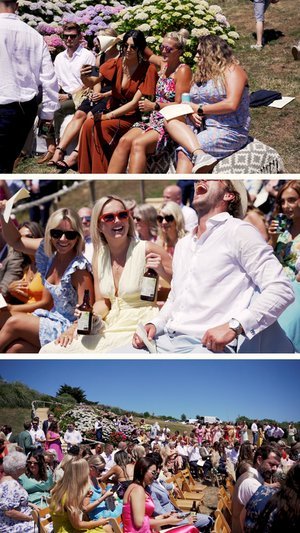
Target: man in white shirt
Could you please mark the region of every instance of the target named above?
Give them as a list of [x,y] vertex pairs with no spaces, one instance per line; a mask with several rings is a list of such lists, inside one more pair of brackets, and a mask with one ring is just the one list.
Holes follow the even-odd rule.
[[195,210],[187,206],[182,203],[182,191],[180,187],[176,185],[171,185],[164,188],[163,195],[164,203],[167,203],[168,201],[172,201],[176,203],[181,207],[182,213],[184,220],[185,226],[185,231],[190,232],[197,226],[198,222],[198,218]]
[[90,234],[90,225],[91,221],[92,209],[88,207],[83,207],[78,210],[78,214],[81,220],[82,225],[83,229],[85,244],[84,256],[87,258],[90,263],[92,263],[93,251],[93,245]]
[[[240,180],[211,180],[199,180],[195,185],[194,206],[198,213],[199,221],[194,232],[179,240],[175,248],[173,260],[173,274],[170,293],[167,301],[157,316],[145,326],[149,341],[155,340],[157,352],[186,353],[294,353],[294,348],[276,321],[279,316],[294,300],[294,295],[291,285],[271,247],[267,245],[255,227],[241,219],[245,216],[247,205],[246,189]],[[133,347],[139,349],[144,348],[144,343],[136,333],[133,338]],[[115,351],[125,351],[123,347]]]
[[188,445],[188,459],[191,472],[194,478],[198,481],[200,480],[200,474],[199,470],[198,461],[201,461],[201,457],[199,447],[199,445],[196,439],[192,439],[190,443],[190,445]]
[[234,466],[236,465],[238,460],[240,448],[240,445],[238,441],[235,441],[233,448],[229,451],[227,456],[230,460]]
[[82,438],[81,433],[77,430],[75,428],[74,424],[70,423],[67,427],[67,430],[64,435],[64,441],[66,442],[68,450],[71,446],[77,445],[78,446],[82,443]]
[[54,127],[56,140],[59,141],[60,135],[60,128],[66,116],[75,112],[75,106],[72,97],[72,95],[82,88],[83,84],[81,80],[80,71],[83,65],[95,65],[96,59],[93,53],[81,45],[82,36],[80,26],[72,21],[63,25],[63,38],[66,48],[66,50],[58,54],[54,61],[54,67],[58,80],[60,91],[58,96],[59,98],[60,107],[54,116]]
[[0,173],[12,173],[14,163],[24,144],[37,114],[39,86],[42,87],[41,121],[50,123],[58,106],[58,85],[48,48],[42,36],[34,29],[20,20],[15,13],[17,6],[17,1],[0,1],[0,40],[1,62],[0,99]]
[[110,443],[106,443],[104,451],[101,455],[103,458],[105,462],[105,467],[104,472],[108,472],[115,464],[114,457],[115,451],[114,453],[113,445]]
[[258,438],[258,429],[257,420],[254,420],[254,421],[251,426],[252,435],[253,439],[253,446],[255,446],[257,442]]
[[232,500],[232,533],[242,533],[242,526],[245,514],[245,508],[249,500],[260,486],[266,482],[268,483],[272,483],[272,478],[280,464],[280,454],[278,448],[273,445],[264,445],[257,449],[254,456],[253,467],[249,467],[247,471],[239,477],[235,485]]
[[32,438],[33,444],[37,447],[43,447],[44,442],[45,444],[46,439],[44,431],[40,428],[39,429],[39,424],[37,420],[33,418],[32,425],[32,426],[29,432],[30,432]]

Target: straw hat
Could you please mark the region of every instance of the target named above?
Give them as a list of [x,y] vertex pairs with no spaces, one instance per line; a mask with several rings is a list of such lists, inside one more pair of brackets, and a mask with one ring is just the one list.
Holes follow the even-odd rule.
[[99,45],[100,43],[100,49],[101,53],[104,53],[111,49],[114,46],[120,41],[119,37],[116,37],[104,35],[98,35]]

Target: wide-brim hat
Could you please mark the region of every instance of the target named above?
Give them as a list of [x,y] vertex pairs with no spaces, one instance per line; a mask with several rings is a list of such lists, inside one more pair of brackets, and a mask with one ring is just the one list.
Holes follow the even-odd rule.
[[234,189],[240,196],[240,203],[239,210],[237,216],[237,218],[239,218],[243,219],[246,215],[248,207],[248,197],[246,188],[244,184],[241,180],[230,180],[231,184]]
[[99,41],[100,47],[100,52],[103,53],[107,52],[108,51],[114,46],[121,41],[119,37],[108,36],[106,35],[98,35],[97,37]]

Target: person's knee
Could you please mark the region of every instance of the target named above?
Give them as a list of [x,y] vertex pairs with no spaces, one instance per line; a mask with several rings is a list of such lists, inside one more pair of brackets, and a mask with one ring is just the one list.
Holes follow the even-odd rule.
[[115,150],[116,151],[122,153],[129,153],[133,145],[133,141],[130,139],[126,137],[126,135],[122,136],[124,137],[121,137]]
[[141,152],[145,153],[146,149],[146,146],[143,139],[140,139],[139,137],[135,139],[134,139],[132,143],[131,150],[132,153],[136,153],[137,152],[141,153]]

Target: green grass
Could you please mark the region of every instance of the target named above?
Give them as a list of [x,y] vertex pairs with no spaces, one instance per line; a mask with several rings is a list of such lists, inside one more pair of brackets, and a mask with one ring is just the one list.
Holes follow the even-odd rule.
[[[281,32],[281,36],[270,41],[261,52],[250,51],[250,44],[254,44],[255,23],[253,9],[253,3],[249,0],[221,0],[214,2],[221,6],[228,20],[236,29],[241,36],[236,46],[236,55],[248,73],[251,92],[260,89],[266,89],[279,91],[285,96],[294,96],[295,100],[281,110],[265,107],[251,109],[251,127],[250,134],[278,151],[284,162],[286,173],[300,173],[300,61],[295,61],[291,53],[291,46],[300,39],[298,5],[297,0],[282,0],[278,3],[270,6],[266,13],[266,28],[268,35],[272,29],[274,34]],[[44,165],[37,165],[35,157],[24,161],[17,167],[16,172],[23,173],[55,173],[55,170]]]
[[24,422],[31,419],[31,408],[0,408],[0,426],[5,425],[10,425],[12,428],[14,434],[18,433],[24,429],[23,426]]

